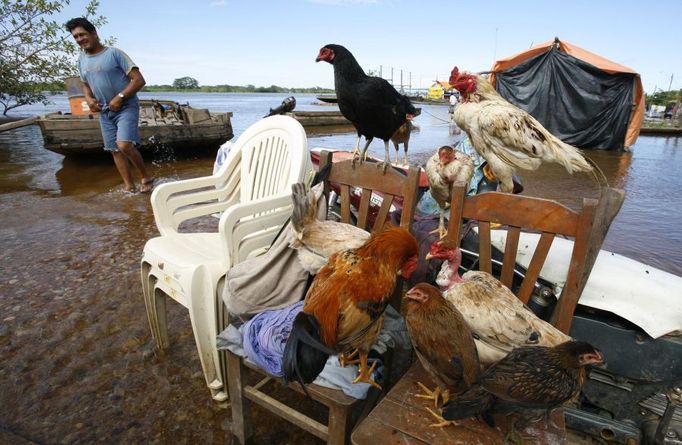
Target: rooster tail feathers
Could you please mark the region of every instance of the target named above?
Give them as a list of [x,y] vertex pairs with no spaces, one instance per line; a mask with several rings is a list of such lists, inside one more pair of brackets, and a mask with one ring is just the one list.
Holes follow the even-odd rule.
[[299,312],[294,321],[291,332],[287,340],[283,354],[283,367],[284,379],[286,383],[297,380],[302,386],[315,380],[324,367],[328,357],[337,352],[320,342],[320,325],[316,318],[311,314]]
[[307,222],[315,218],[315,214],[317,207],[317,200],[315,194],[311,192],[305,184],[301,183],[292,184],[292,195],[293,207],[291,219],[292,224],[295,230],[299,235],[306,223]]
[[451,399],[443,405],[442,412],[443,418],[447,420],[458,420],[474,416],[483,413],[493,405],[494,400],[494,396],[478,385],[473,385],[461,395]]
[[582,153],[579,149],[556,138],[558,142],[557,146],[555,146],[555,157],[556,161],[563,165],[569,173],[578,172],[592,172],[593,168],[592,163],[588,162]]

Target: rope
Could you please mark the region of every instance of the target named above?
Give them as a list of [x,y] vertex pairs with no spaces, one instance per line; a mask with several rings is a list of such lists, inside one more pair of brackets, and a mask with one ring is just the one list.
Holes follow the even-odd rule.
[[439,120],[440,120],[449,124],[452,123],[448,120],[446,120],[434,115],[431,113],[427,111],[423,110],[422,112],[427,114]]

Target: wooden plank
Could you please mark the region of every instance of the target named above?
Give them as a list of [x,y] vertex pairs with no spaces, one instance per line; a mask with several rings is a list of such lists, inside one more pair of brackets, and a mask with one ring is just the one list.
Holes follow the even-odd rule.
[[249,400],[244,397],[243,388],[245,381],[241,363],[242,361],[240,357],[230,351],[227,351],[227,364],[228,386],[230,397],[230,401],[232,416],[232,432],[237,438],[240,444],[244,445],[253,433],[253,429],[251,419],[251,408]]
[[29,118],[19,120],[7,123],[0,125],[0,133],[6,131],[34,124],[40,119],[40,116],[34,116]]
[[367,230],[370,200],[372,195],[372,189],[362,188],[360,203],[358,208],[357,227]]
[[492,274],[491,247],[491,230],[490,223],[486,221],[479,221],[479,270],[487,273]]
[[504,255],[503,265],[500,280],[504,285],[511,289],[513,280],[514,270],[516,264],[516,260],[518,245],[520,234],[520,227],[508,227]]
[[394,168],[389,168],[385,173],[377,174],[377,163],[373,162],[357,162],[354,164],[350,161],[341,161],[334,164],[329,176],[329,181],[333,183],[345,184],[353,186],[357,186],[357,178],[362,178],[362,187],[374,190],[380,190],[384,193],[400,196],[404,196],[405,176],[403,172],[399,172]]
[[[350,208],[350,185],[341,185],[340,188],[341,194],[340,199],[341,197],[341,222],[348,224],[351,224],[350,217],[351,213]],[[335,166],[333,166],[331,171],[334,171]]]
[[468,197],[464,201],[463,218],[477,219],[520,227],[532,227],[539,231],[552,232],[573,237],[578,223],[578,213],[555,201],[533,197],[527,197],[496,192],[490,192]]
[[390,208],[395,197],[392,195],[386,194],[383,198],[381,206],[377,214],[372,231],[380,230],[386,222],[389,214]]
[[328,436],[328,428],[324,425],[314,420],[291,408],[285,404],[255,389],[251,386],[245,386],[243,390],[245,397],[278,416],[309,432],[314,435],[326,441]]
[[432,389],[434,384],[419,362],[415,363],[364,421],[359,424],[352,435],[352,444],[357,445],[408,444],[481,444],[504,444],[503,437],[499,432],[476,419],[468,419],[458,421],[459,425],[442,428],[431,427],[437,420],[428,412],[427,408],[434,409],[433,402],[415,397],[421,393],[417,382],[421,382]]
[[546,258],[552,243],[555,236],[553,233],[549,233],[543,232],[541,236],[529,265],[525,276],[518,293],[518,298],[525,304],[527,304],[529,300],[538,277]]
[[466,193],[466,187],[463,182],[453,185],[448,230],[447,238],[455,243],[459,245],[461,241],[461,233],[464,204]]

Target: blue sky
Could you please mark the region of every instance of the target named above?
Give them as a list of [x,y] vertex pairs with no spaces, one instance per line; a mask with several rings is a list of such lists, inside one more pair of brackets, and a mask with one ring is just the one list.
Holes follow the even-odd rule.
[[[292,0],[288,1],[206,0],[185,1],[159,0],[101,0],[99,12],[109,20],[99,31],[100,36],[117,38],[116,46],[126,51],[139,66],[148,84],[171,84],[175,78],[187,76],[197,79],[202,86],[217,84],[300,87],[319,86],[333,88],[333,72],[328,64],[314,62],[320,47],[328,43],[342,44],[352,52],[365,70],[377,70],[383,65],[384,77],[389,77],[392,66],[394,83],[399,83],[402,68],[404,84],[408,84],[410,73],[413,87],[426,87],[436,78],[445,80],[454,65],[469,71],[489,70],[495,59],[511,56],[532,46],[557,37],[640,72],[646,93],[652,93],[655,88],[667,90],[673,75],[671,89],[682,89],[682,1],[515,1]],[[86,0],[73,0],[60,15],[65,19],[82,14]]]

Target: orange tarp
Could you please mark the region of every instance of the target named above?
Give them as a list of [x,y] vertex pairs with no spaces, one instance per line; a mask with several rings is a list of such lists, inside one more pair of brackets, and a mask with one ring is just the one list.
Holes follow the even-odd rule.
[[[637,72],[628,67],[618,64],[598,55],[564,41],[559,41],[559,49],[572,56],[591,64],[605,72],[610,74],[627,73],[636,75],[635,82],[635,89],[633,101],[634,107],[625,137],[624,146],[628,147],[634,144],[638,137],[645,113],[645,96],[643,90],[641,79]],[[528,50],[507,58],[496,61],[492,68],[489,79],[494,86],[495,82],[496,73],[504,71],[521,63],[530,58],[547,51],[555,44],[555,40],[551,40],[533,47]]]

